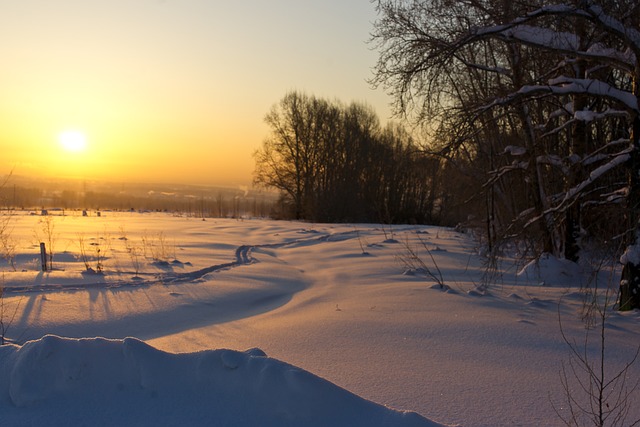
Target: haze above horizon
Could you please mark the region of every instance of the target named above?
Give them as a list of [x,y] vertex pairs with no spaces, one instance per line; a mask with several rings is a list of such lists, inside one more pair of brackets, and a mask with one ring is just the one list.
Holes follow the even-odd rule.
[[169,182],[214,185],[249,185],[255,162],[252,155],[269,132],[262,118],[289,90],[298,90],[324,98],[368,103],[384,121],[390,116],[389,98],[381,89],[373,90],[367,82],[377,57],[367,41],[377,14],[369,0],[346,2],[332,0],[324,2],[291,0],[230,2],[195,0],[94,1],[68,0],[25,0],[18,2],[4,2],[0,8],[0,48],[4,61],[0,103],[0,176],[13,171],[18,175],[145,182]]

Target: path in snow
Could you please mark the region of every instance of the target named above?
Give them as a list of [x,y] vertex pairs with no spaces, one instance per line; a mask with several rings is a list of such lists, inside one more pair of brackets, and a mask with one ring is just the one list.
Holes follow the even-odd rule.
[[[244,244],[235,248],[233,261],[213,265],[187,272],[170,272],[159,274],[152,279],[123,280],[106,275],[103,282],[73,283],[53,283],[25,286],[6,286],[7,295],[27,299],[21,302],[21,314],[11,328],[14,341],[20,343],[49,334],[73,337],[86,337],[87,321],[91,326],[91,335],[118,338],[129,336],[150,339],[195,328],[234,321],[262,314],[284,306],[299,292],[309,286],[312,279],[299,272],[295,265],[282,265],[283,273],[275,273],[269,263],[263,267],[253,256],[254,249],[261,249],[264,257],[274,257],[267,249],[309,247],[326,243],[344,241],[355,237],[355,231],[332,233],[313,232],[313,237],[292,239],[276,243]],[[211,274],[249,266],[254,267],[244,278],[232,279],[228,276],[212,278]],[[69,312],[63,316],[52,312],[57,307],[64,307]],[[120,304],[116,301],[125,299],[126,305]],[[261,268],[267,271],[256,274]],[[89,274],[90,279],[97,274]]]
[[[156,274],[154,278],[147,280],[138,276],[133,280],[112,279],[108,280],[100,273],[82,272],[83,276],[88,278],[86,282],[69,284],[64,283],[54,284],[40,284],[25,286],[5,284],[3,288],[7,294],[20,294],[34,292],[52,292],[85,290],[93,288],[108,289],[115,289],[127,287],[139,287],[161,284],[173,284],[198,281],[208,274],[250,264],[256,260],[251,256],[254,248],[279,248],[296,245],[332,241],[354,233],[349,231],[335,234],[327,234],[311,239],[300,239],[279,243],[247,245],[241,245],[235,249],[235,261],[213,265],[193,271],[182,273],[175,272]],[[95,277],[105,278],[101,281],[90,281]],[[159,264],[168,266],[172,263],[166,262]]]

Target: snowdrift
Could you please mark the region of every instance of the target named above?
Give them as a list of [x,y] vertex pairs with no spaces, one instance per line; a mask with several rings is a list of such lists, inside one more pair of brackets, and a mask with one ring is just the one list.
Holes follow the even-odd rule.
[[[526,265],[508,256],[498,259],[498,270],[490,278],[473,236],[445,228],[403,225],[383,227],[373,224],[313,224],[291,221],[217,219],[208,221],[162,213],[107,212],[100,217],[52,216],[58,234],[53,271],[41,272],[38,263],[39,247],[32,238],[42,227],[41,218],[24,212],[11,217],[16,269],[0,256],[5,292],[3,302],[9,325],[6,338],[15,345],[0,347],[0,426],[137,426],[141,425],[230,426],[437,426],[428,419],[474,427],[562,425],[559,416],[571,416],[559,372],[573,357],[559,330],[559,322],[570,341],[598,347],[598,329],[585,328],[585,290],[590,285],[618,284],[619,272],[612,267],[595,271],[548,255]],[[606,320],[606,367],[614,375],[627,368],[627,385],[640,378],[640,363],[633,364],[640,329],[640,312],[610,312]],[[431,267],[441,271],[444,289],[427,272],[399,261],[411,248]],[[629,406],[629,424],[640,418],[638,407]],[[633,389],[627,402],[637,402],[640,390]],[[569,378],[577,391],[584,378]],[[577,399],[587,406],[589,395]]]
[[4,406],[3,425],[163,425],[303,426],[440,426],[415,413],[396,411],[361,398],[308,372],[267,356],[259,348],[242,352],[223,349],[180,354],[163,352],[135,338],[120,340],[97,338],[72,339],[48,335],[43,338],[25,343],[22,347],[11,345],[0,347],[0,399],[12,403]]
[[527,281],[536,281],[539,285],[556,286],[581,286],[583,280],[589,276],[583,271],[579,265],[571,261],[564,259],[560,259],[548,253],[544,253],[540,257],[529,262],[518,272],[518,277]]

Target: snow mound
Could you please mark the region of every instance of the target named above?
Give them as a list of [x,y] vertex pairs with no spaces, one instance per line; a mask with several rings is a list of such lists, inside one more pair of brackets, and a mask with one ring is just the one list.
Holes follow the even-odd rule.
[[537,281],[542,285],[553,285],[576,284],[583,278],[583,271],[579,265],[571,261],[564,259],[560,259],[551,254],[545,253],[537,259],[531,261],[522,268],[518,273],[518,277],[527,280]]
[[71,339],[48,335],[40,339],[28,342],[21,347],[11,345],[0,347],[0,399],[13,402],[3,419],[10,425],[20,424],[75,425],[154,425],[315,426],[439,426],[416,413],[396,411],[366,400],[308,372],[267,356],[259,348],[242,352],[223,349],[180,354],[163,352],[135,338],[116,340],[101,338]]
[[627,247],[623,254],[620,258],[620,263],[624,265],[628,263],[631,263],[636,265],[640,265],[640,244],[635,244]]

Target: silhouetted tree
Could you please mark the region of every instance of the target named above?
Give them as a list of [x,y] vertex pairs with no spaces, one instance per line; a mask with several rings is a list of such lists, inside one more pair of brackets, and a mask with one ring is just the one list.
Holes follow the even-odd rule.
[[286,95],[265,117],[272,131],[255,155],[256,165],[254,180],[256,184],[279,189],[291,200],[290,204],[283,201],[282,206],[292,206],[294,218],[328,222],[352,221],[413,222],[433,219],[433,206],[436,202],[435,191],[431,186],[439,168],[439,162],[427,158],[408,132],[398,125],[390,124],[382,128],[374,111],[368,106],[356,103],[345,105],[339,102],[331,102],[295,92]]
[[[413,112],[419,122],[438,127],[439,152],[454,160],[466,155],[467,165],[483,162],[489,177],[483,180],[488,203],[487,214],[490,223],[496,220],[496,208],[500,195],[506,196],[505,205],[511,205],[512,215],[498,224],[506,237],[527,230],[539,237],[539,250],[573,259],[577,259],[578,239],[586,211],[605,206],[624,206],[626,251],[620,304],[622,308],[640,307],[640,258],[637,254],[640,207],[640,59],[639,3],[633,0],[605,1],[583,0],[552,4],[542,1],[511,2],[504,0],[383,0],[376,2],[380,17],[374,34],[380,53],[374,81],[387,87],[396,98],[398,112],[406,114]],[[514,184],[518,179],[526,197],[505,194],[502,183]],[[612,225],[607,238],[611,241],[621,230]]]

